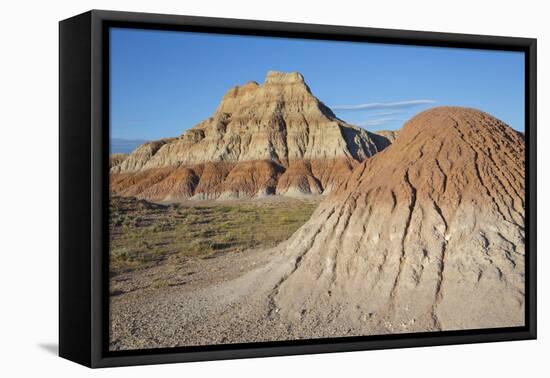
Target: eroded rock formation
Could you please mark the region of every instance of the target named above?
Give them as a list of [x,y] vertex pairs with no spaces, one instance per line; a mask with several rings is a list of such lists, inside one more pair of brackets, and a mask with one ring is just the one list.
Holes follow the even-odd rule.
[[126,159],[128,155],[123,153],[114,153],[116,154],[111,154],[109,158],[109,167],[112,168],[121,165],[124,160]]
[[271,315],[287,319],[308,329],[315,329],[315,324],[323,324],[323,334],[366,334],[518,326],[524,325],[525,159],[524,139],[517,132],[488,114],[473,109],[441,107],[423,112],[405,124],[394,144],[358,166],[344,184],[323,201],[310,220],[279,248],[278,259],[261,273],[262,281],[271,285]]
[[389,142],[385,137],[373,134],[338,119],[333,112],[312,94],[302,75],[296,72],[286,73],[270,71],[263,85],[253,82],[232,88],[226,93],[213,116],[183,133],[180,137],[151,142],[141,145],[119,164],[111,167],[112,189],[115,193],[153,200],[163,200],[183,198],[232,198],[258,196],[272,194],[295,195],[328,193],[340,184],[356,165],[388,146]]
[[375,132],[376,134],[381,136],[387,139],[390,144],[394,142],[398,135],[399,131],[397,130],[381,130]]

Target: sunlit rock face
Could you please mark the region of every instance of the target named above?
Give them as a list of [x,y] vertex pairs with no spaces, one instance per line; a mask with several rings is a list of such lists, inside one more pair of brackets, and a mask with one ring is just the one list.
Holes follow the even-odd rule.
[[342,183],[354,167],[390,144],[387,138],[373,134],[338,119],[331,110],[313,95],[299,72],[286,73],[269,71],[263,85],[251,82],[229,89],[212,116],[186,131],[179,137],[150,142],[140,146],[121,162],[111,168],[112,190],[119,195],[130,195],[153,200],[187,198],[212,199],[222,197],[240,198],[275,194],[294,195],[327,194]]

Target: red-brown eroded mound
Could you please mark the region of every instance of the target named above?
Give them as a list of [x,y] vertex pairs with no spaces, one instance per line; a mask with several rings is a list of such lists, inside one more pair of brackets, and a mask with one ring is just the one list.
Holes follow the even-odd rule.
[[346,182],[323,202],[309,221],[288,241],[280,247],[281,254],[290,262],[284,275],[277,280],[271,295],[274,312],[304,324],[329,324],[338,332],[354,334],[406,332],[432,330],[519,326],[524,325],[525,145],[521,135],[494,117],[477,110],[453,107],[440,107],[423,112],[408,122],[392,145],[356,168]]

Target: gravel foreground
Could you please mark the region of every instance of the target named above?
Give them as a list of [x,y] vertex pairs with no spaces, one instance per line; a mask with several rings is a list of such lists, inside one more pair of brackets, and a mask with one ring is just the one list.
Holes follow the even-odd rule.
[[112,279],[111,286],[116,288],[111,296],[111,350],[122,350],[167,347],[254,342],[346,335],[351,330],[342,330],[312,327],[303,327],[282,319],[271,298],[272,290],[277,283],[273,281],[273,273],[268,277],[263,275],[272,271],[273,265],[268,263],[277,259],[275,248],[267,251],[252,250],[205,259],[196,259],[172,270],[169,287],[154,288],[151,282],[161,268],[152,268],[137,272],[120,275]]
[[111,280],[111,286],[116,288],[111,296],[110,308],[111,323],[110,350],[123,350],[273,341],[349,336],[388,333],[392,331],[383,327],[377,327],[364,323],[364,327],[357,327],[356,322],[342,322],[340,317],[334,317],[334,322],[326,322],[320,318],[318,322],[298,321],[303,314],[298,313],[292,318],[281,313],[274,300],[278,287],[292,267],[287,261],[295,261],[286,254],[281,254],[281,246],[268,250],[252,250],[205,259],[190,260],[187,264],[174,268],[169,276],[171,284],[166,287],[156,288],[151,283],[161,268],[152,268],[137,272],[122,274]]

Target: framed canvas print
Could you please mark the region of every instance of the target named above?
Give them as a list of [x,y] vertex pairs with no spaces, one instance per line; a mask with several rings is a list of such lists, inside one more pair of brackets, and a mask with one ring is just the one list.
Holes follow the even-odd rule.
[[536,338],[536,96],[536,40],[532,39],[101,11],[92,11],[60,22],[60,356],[91,367],[97,367],[527,339]]

